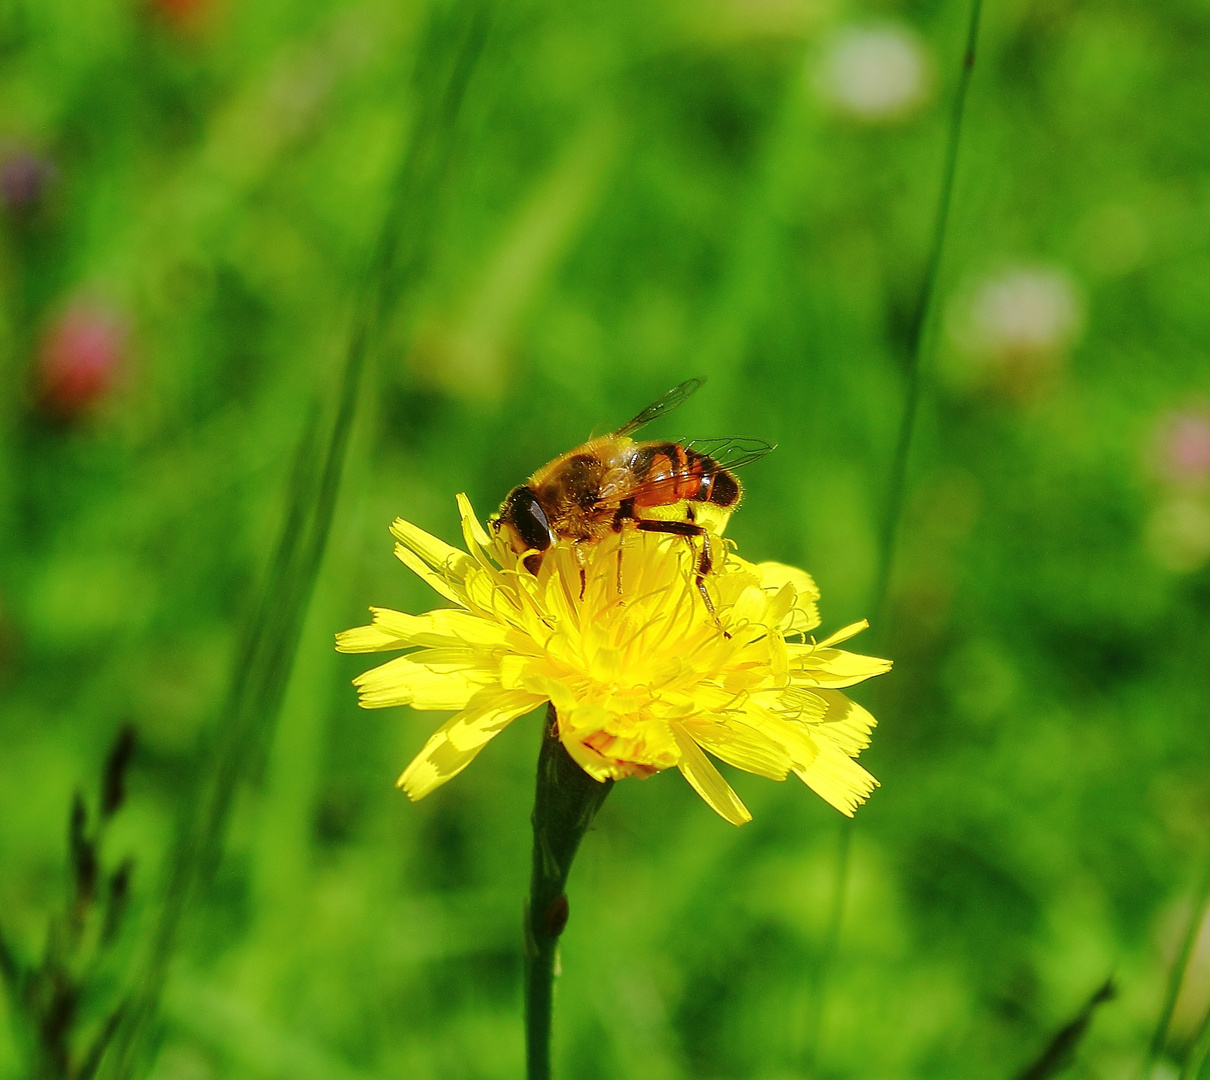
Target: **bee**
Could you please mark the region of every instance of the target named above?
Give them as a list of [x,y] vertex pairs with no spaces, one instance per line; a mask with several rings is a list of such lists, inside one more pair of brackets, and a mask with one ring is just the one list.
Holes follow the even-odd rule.
[[[509,493],[492,523],[496,532],[504,535],[529,572],[537,574],[545,553],[558,540],[568,540],[577,548],[628,529],[686,537],[695,555],[696,585],[712,617],[717,618],[705,582],[716,565],[711,532],[698,519],[701,506],[731,512],[741,501],[742,488],[733,471],[759,459],[775,448],[767,441],[745,438],[704,439],[689,442],[637,441],[630,437],[642,427],[681,406],[703,384],[701,379],[689,379],[670,390],[613,433],[594,438],[554,459]],[[621,590],[621,553],[619,549],[618,573]],[[581,567],[581,593],[584,586],[584,571]]]

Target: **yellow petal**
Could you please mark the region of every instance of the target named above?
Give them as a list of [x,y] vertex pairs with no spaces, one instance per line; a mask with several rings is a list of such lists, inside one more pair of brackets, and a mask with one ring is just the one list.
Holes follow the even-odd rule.
[[761,588],[753,586],[742,590],[727,613],[725,624],[733,635],[739,632],[739,628],[754,624],[762,624],[768,603],[768,597]]
[[694,520],[716,536],[721,537],[724,533],[734,508],[723,508],[710,503],[694,503]]
[[417,616],[382,608],[371,608],[373,622],[371,626],[355,628],[337,635],[337,650],[346,653],[376,651],[414,646],[442,647],[475,646],[504,646],[507,640],[507,631],[503,626],[462,611],[441,609]]
[[801,686],[790,685],[782,689],[775,689],[770,693],[763,693],[759,695],[760,702],[766,705],[788,720],[811,722],[822,720],[829,707],[816,688],[807,689]]
[[793,609],[795,604],[796,594],[793,586],[786,584],[770,597],[766,589],[768,599],[763,621],[772,626],[780,626]]
[[339,653],[364,653],[388,650],[403,647],[397,637],[384,631],[379,626],[369,625],[349,629],[336,634],[336,648]]
[[489,548],[493,547],[491,539],[483,528],[468,499],[464,493],[459,493],[456,498],[465,539],[467,540],[469,550],[472,543],[482,548]]
[[677,724],[672,724],[672,730],[681,753],[681,758],[678,767],[689,783],[716,813],[732,824],[741,825],[751,820],[751,814],[690,735]]
[[458,495],[461,527],[465,544],[474,559],[475,567],[464,570],[463,583],[471,606],[486,611],[492,611],[500,598],[509,595],[509,581],[491,557],[495,552],[491,541],[480,525],[465,495]]
[[763,587],[768,590],[779,590],[788,584],[792,586],[797,596],[802,602],[817,601],[821,595],[817,585],[811,575],[798,568],[776,562],[763,562],[755,565],[755,572],[760,576]]
[[416,554],[430,566],[444,576],[460,579],[465,569],[472,561],[471,556],[465,552],[450,545],[401,518],[397,518],[391,525],[391,532],[402,545]]
[[748,772],[777,780],[784,780],[792,763],[785,751],[760,733],[737,721],[688,720],[682,725],[694,741],[728,764]]
[[818,737],[826,739],[847,755],[854,757],[870,743],[869,733],[876,725],[876,719],[866,709],[837,691],[826,689],[820,689],[813,692],[827,703],[827,711],[821,719],[812,723],[811,730]]
[[476,692],[497,679],[496,670],[476,665],[480,654],[471,650],[442,649],[421,651],[396,658],[359,676],[353,681],[359,692],[361,705],[366,708],[377,708],[408,704],[419,710],[447,710],[464,708]]
[[526,692],[502,691],[490,686],[475,695],[464,710],[445,725],[443,729],[451,745],[460,750],[478,749],[514,719],[533,711],[545,703],[544,699]]
[[815,647],[821,649],[830,647],[850,639],[866,629],[869,625],[868,620],[863,619],[845,626],[828,637],[816,643]]
[[416,617],[386,609],[372,609],[375,613],[375,623],[380,622],[384,630],[395,633],[410,644],[434,647],[456,647],[462,645],[485,647],[500,646],[506,643],[507,629],[501,625],[459,610],[438,609]]
[[811,735],[810,727],[796,720],[790,719],[774,709],[764,707],[755,701],[749,701],[744,708],[744,716],[749,726],[758,731],[787,755],[791,767],[800,768],[808,766],[817,756],[818,748]]
[[396,782],[414,802],[462,771],[488,742],[514,719],[531,711],[538,703],[529,695],[487,690],[479,693],[465,710],[453,717],[434,734]]
[[842,751],[825,743],[820,746],[820,752],[810,766],[804,769],[794,769],[795,773],[820,796],[847,816],[853,816],[855,810],[878,785],[877,781],[863,768]]
[[892,665],[889,660],[852,653],[843,650],[816,648],[798,659],[798,663],[793,663],[793,646],[787,646],[791,649],[792,663],[792,681],[821,687],[840,688],[850,686],[889,671]]
[[806,634],[818,627],[821,621],[818,604],[813,601],[798,597],[794,606],[782,623],[780,629],[785,634]]
[[397,543],[393,554],[436,592],[447,599],[462,606],[466,606],[465,598],[453,586],[448,579],[435,571],[421,558],[402,543]]
[[479,612],[500,619],[514,618],[517,609],[504,575],[487,561],[480,551],[480,560],[466,569],[462,586],[466,605]]
[[786,641],[780,633],[769,633],[765,639],[769,666],[768,679],[776,685],[785,685],[789,680],[789,655]]

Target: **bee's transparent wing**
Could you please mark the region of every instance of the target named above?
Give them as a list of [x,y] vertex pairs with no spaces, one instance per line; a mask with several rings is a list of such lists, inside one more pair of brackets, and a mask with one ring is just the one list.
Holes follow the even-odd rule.
[[653,402],[614,433],[619,436],[629,435],[656,419],[678,408],[701,387],[705,379],[693,378],[685,381],[670,390]]
[[725,437],[723,438],[699,439],[684,444],[687,448],[711,458],[717,465],[729,471],[743,467],[764,457],[775,449],[776,445],[760,439],[745,437]]

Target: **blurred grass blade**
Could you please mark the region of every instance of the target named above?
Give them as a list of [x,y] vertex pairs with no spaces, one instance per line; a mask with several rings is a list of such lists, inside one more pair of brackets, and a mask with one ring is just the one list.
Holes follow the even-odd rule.
[[923,360],[931,328],[935,297],[949,224],[956,172],[969,89],[974,69],[983,0],[972,0],[960,76],[949,123],[942,178],[931,242],[920,291],[909,325],[908,340],[912,343],[908,358],[906,394],[889,480],[887,501],[879,535],[878,558],[871,618],[872,624],[884,640],[887,603],[899,526],[905,499],[907,471],[921,395]]
[[1190,1046],[1184,1063],[1182,1067],[1179,1080],[1198,1080],[1202,1073],[1203,1067],[1210,1056],[1210,1011],[1207,1011]]
[[1197,892],[1187,928],[1167,983],[1164,1000],[1148,1050],[1141,1075],[1144,1080],[1149,1078],[1167,1042],[1173,1015],[1200,930],[1205,920],[1210,902],[1210,866],[1204,872]]
[[118,1030],[128,1005],[124,1001],[106,1020],[101,1029],[96,1035],[87,1053],[75,1072],[73,1080],[91,1080],[95,1076],[106,1051]]
[[0,925],[0,976],[11,998],[15,1001],[19,993],[21,981],[21,968],[4,932],[3,925]]
[[814,1075],[826,1000],[826,983],[835,959],[842,927],[851,855],[854,819],[846,818],[841,821],[838,837],[838,848],[832,898],[824,940],[814,975],[806,1027],[804,1069],[808,1076]]
[[388,314],[415,280],[429,250],[435,217],[433,209],[452,156],[452,130],[486,36],[489,8],[478,0],[462,3],[434,5],[419,40],[412,82],[419,113],[400,163],[362,284],[331,418],[325,429],[317,405],[300,441],[287,493],[287,508],[275,554],[237,660],[225,710],[209,745],[208,762],[195,791],[184,799],[177,842],[171,856],[164,902],[151,944],[150,958],[138,998],[122,1024],[104,1075],[115,1077],[137,1076],[150,1066],[149,1038],[167,970],[187,908],[219,863],[232,802],[239,785],[271,738],[329,534],[367,360]]
[[1103,1004],[1113,999],[1117,995],[1113,980],[1109,979],[1094,992],[1076,1016],[1056,1032],[1038,1059],[1018,1075],[1018,1080],[1044,1080],[1058,1075],[1073,1063],[1076,1051],[1086,1032],[1096,1010]]

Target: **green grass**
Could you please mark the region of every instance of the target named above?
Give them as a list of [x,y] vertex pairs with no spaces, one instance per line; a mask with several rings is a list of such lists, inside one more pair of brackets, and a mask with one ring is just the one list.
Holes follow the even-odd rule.
[[[458,490],[484,515],[533,468],[695,374],[708,384],[659,434],[761,436],[780,446],[746,473],[747,499],[730,528],[745,555],[805,565],[822,586],[825,631],[871,613],[917,304],[929,250],[968,6],[956,1],[855,7],[789,3],[217,3],[201,32],[177,29],[133,2],[0,1],[0,149],[27,144],[55,161],[58,174],[35,209],[0,219],[0,534],[0,929],[19,962],[35,962],[70,885],[66,820],[77,787],[95,804],[101,763],[124,722],[139,729],[128,800],[104,836],[102,865],[136,861],[126,929],[90,978],[75,1030],[79,1054],[123,996],[160,1004],[129,1061],[160,1080],[219,1078],[517,1077],[523,1073],[520,940],[541,714],[518,723],[455,782],[412,806],[392,782],[441,717],[357,710],[350,681],[366,660],[333,653],[332,633],[362,622],[369,603],[424,611],[434,600],[391,556],[387,524],[397,514],[454,541]],[[1167,494],[1146,463],[1152,429],[1165,410],[1209,398],[1208,12],[1196,3],[988,3],[974,75],[911,457],[886,624],[871,633],[896,670],[860,695],[882,722],[863,761],[883,783],[854,825],[842,918],[822,1001],[816,994],[835,892],[840,817],[802,787],[729,774],[756,820],[739,831],[718,820],[675,774],[618,784],[578,855],[556,999],[555,1075],[581,1079],[1006,1078],[1025,1074],[1112,974],[1119,993],[1091,1016],[1069,1075],[1139,1076],[1208,858],[1210,570],[1169,571],[1152,556],[1147,523]],[[1085,328],[1051,383],[1028,400],[967,388],[944,315],[982,276],[1018,259],[1060,266],[1083,292]],[[886,127],[841,120],[820,101],[812,76],[835,28],[865,18],[903,20],[927,43],[936,85],[919,113]],[[92,417],[67,427],[41,418],[32,385],[39,340],[76,296],[98,296],[130,321],[125,381]],[[1162,1054],[1176,1077],[1188,1053],[1205,1055],[1205,945],[1195,948]],[[175,849],[197,879],[167,940],[163,933]],[[185,820],[207,821],[213,873],[175,840]],[[0,1076],[22,1077],[20,1024],[0,1028]],[[342,373],[365,358],[354,412],[338,425]],[[162,987],[147,971],[156,934],[167,941]]]

